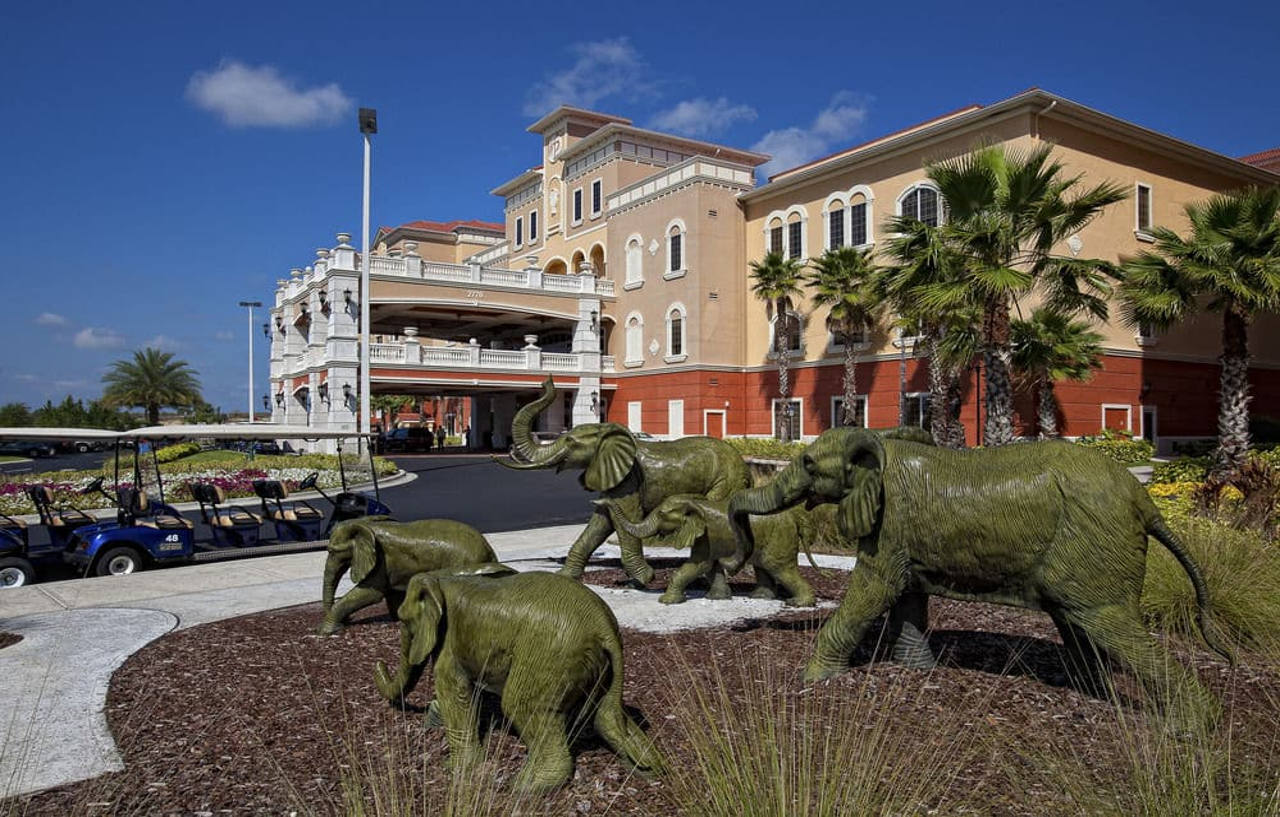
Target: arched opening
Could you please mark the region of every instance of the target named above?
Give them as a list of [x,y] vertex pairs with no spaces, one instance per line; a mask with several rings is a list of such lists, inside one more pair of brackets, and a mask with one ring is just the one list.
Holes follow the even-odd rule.
[[625,284],[630,285],[643,283],[643,250],[639,237],[633,236],[627,241],[625,256],[626,271]]
[[549,274],[553,274],[564,275],[568,273],[567,267],[563,259],[555,258],[548,262],[544,269],[544,273]]
[[585,254],[580,250],[576,250],[573,254],[570,269],[571,274],[578,274],[581,268],[581,266],[585,261]]
[[590,261],[593,267],[595,274],[598,278],[607,278],[607,271],[605,263],[605,253],[603,245],[597,244],[592,247],[590,255]]

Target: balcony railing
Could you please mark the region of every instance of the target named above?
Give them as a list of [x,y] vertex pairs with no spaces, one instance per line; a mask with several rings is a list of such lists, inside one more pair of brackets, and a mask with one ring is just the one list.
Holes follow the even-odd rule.
[[614,295],[615,289],[613,281],[598,279],[591,275],[565,275],[544,273],[536,269],[514,270],[496,267],[486,267],[479,264],[456,264],[423,260],[417,256],[409,257],[371,256],[370,261],[371,274],[440,282],[498,286],[570,294],[593,293],[606,296]]
[[[434,369],[478,369],[583,373],[594,373],[594,355],[578,353],[560,353],[544,352],[537,347],[516,350],[486,349],[478,345],[452,346],[424,346],[416,342],[404,343],[379,343],[370,345],[370,356],[372,364],[387,364],[417,366]],[[611,373],[615,371],[615,359],[611,356],[600,356],[600,372]],[[282,369],[293,369],[287,363]]]

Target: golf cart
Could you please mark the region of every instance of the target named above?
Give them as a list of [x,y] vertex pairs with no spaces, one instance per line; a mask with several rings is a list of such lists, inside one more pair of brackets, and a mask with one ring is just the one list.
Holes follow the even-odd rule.
[[[353,433],[271,424],[158,426],[121,433],[120,440],[134,440],[132,483],[120,484],[120,445],[117,450],[118,520],[77,529],[64,558],[88,575],[120,575],[162,564],[207,562],[240,557],[286,553],[322,547],[331,527],[341,520],[367,515],[389,515],[391,510],[381,503],[371,454],[372,496],[349,490],[341,450],[342,440],[359,436]],[[223,488],[213,482],[194,482],[189,485],[199,509],[189,519],[165,501],[164,480],[153,445],[143,445],[162,438],[257,441],[337,439],[342,491],[331,498],[322,492],[332,507],[327,516],[305,500],[286,501],[289,490],[277,480],[259,480],[254,486],[261,505],[261,513],[227,502]],[[297,490],[316,489],[317,472],[303,478]],[[269,521],[274,537],[262,537],[263,523]]]
[[[98,519],[82,510],[55,506],[53,490],[46,485],[34,483],[26,487],[25,492],[35,508],[38,519],[29,521],[14,515],[0,514],[0,588],[16,587],[33,583],[50,568],[62,564],[63,554],[76,530],[98,523]],[[25,427],[0,429],[0,436],[34,445],[47,445],[52,441],[75,439],[108,446],[118,436],[118,432],[98,429],[80,428],[46,428]],[[78,492],[83,495],[99,493],[110,498],[103,488],[104,479],[99,477]]]

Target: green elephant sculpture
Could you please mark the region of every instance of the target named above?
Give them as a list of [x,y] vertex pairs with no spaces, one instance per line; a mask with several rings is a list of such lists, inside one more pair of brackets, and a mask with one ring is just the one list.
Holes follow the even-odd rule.
[[518,789],[542,791],[558,787],[570,778],[573,765],[568,731],[573,723],[589,722],[608,745],[642,772],[657,773],[664,767],[656,748],[623,708],[623,652],[616,618],[599,596],[573,579],[548,572],[519,573],[504,565],[492,564],[455,572],[440,571],[413,576],[399,611],[401,626],[401,659],[393,677],[384,662],[378,661],[374,677],[379,692],[394,703],[414,689],[428,660],[433,661],[436,700],[431,708],[443,722],[453,763],[467,764],[479,759],[478,692],[482,689],[500,694],[501,710],[528,746],[528,757],[515,782]]
[[[687,437],[672,441],[639,441],[623,424],[597,423],[576,426],[548,445],[539,445],[532,436],[532,424],[537,415],[555,400],[556,393],[551,377],[546,378],[541,397],[518,410],[512,425],[512,460],[497,460],[514,469],[575,468],[585,469],[579,480],[583,487],[615,502],[621,515],[637,522],[669,496],[680,494],[700,495],[712,500],[726,500],[735,491],[750,485],[746,463],[735,448],[723,440],[702,436]],[[579,579],[589,558],[615,530],[609,515],[600,508],[571,547],[561,573]],[[654,572],[644,559],[641,540],[618,530],[623,566],[630,578],[643,587],[651,580]]]
[[1025,443],[990,449],[951,450],[883,437],[860,429],[827,430],[768,485],[736,493],[729,502],[729,515],[739,542],[735,560],[739,564],[753,553],[751,514],[771,514],[799,504],[837,503],[837,527],[850,542],[857,542],[858,558],[840,607],[821,629],[804,677],[812,681],[841,673],[872,620],[886,611],[894,659],[917,666],[933,665],[926,639],[928,595],[984,601],[1046,611],[1057,626],[1075,667],[1096,672],[1099,650],[1123,660],[1166,701],[1192,699],[1171,698],[1171,692],[1190,692],[1197,702],[1208,699],[1203,687],[1146,632],[1138,606],[1146,568],[1147,536],[1156,538],[1177,558],[1192,582],[1199,607],[1201,632],[1209,646],[1229,660],[1232,656],[1212,623],[1205,585],[1199,569],[1168,528],[1145,490],[1124,467],[1083,446],[1061,441]]
[[[714,600],[727,599],[731,597],[725,567],[736,553],[736,539],[727,514],[727,503],[711,501],[701,497],[678,495],[666,499],[641,522],[633,523],[618,512],[616,503],[609,499],[596,500],[597,504],[609,510],[614,526],[639,540],[658,535],[674,535],[675,547],[690,549],[690,558],[673,575],[659,601],[665,604],[676,604],[686,601],[686,588],[694,580],[707,577],[711,586],[706,598]],[[789,596],[787,604],[793,606],[812,606],[816,600],[813,589],[797,570],[797,553],[802,547],[812,566],[817,568],[810,551],[815,531],[809,512],[802,508],[794,508],[784,513],[750,518],[753,540],[757,545],[751,557],[757,585],[750,595],[754,598],[774,599],[779,587]]]
[[[366,517],[345,521],[335,526],[330,536],[323,580],[322,601],[325,616],[319,628],[319,634],[329,635],[338,631],[353,613],[385,599],[392,616],[396,614],[410,579],[417,573],[441,569],[496,562],[497,558],[485,537],[471,526],[451,519],[428,519],[402,523],[383,517]],[[334,599],[339,582],[348,569],[355,586],[335,604]]]

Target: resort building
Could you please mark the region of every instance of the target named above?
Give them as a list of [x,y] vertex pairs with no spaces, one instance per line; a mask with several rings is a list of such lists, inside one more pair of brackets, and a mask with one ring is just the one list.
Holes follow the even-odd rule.
[[[761,185],[755,176],[768,155],[638,128],[628,119],[564,106],[527,128],[542,144],[539,164],[492,190],[504,203],[504,223],[419,221],[378,231],[369,263],[371,294],[370,372],[373,391],[467,398],[472,445],[505,448],[512,415],[550,373],[566,396],[540,418],[547,432],[604,418],[661,438],[694,434],[774,436],[788,423],[792,437],[810,438],[838,423],[844,351],[828,329],[825,310],[800,301],[800,330],[787,333],[793,394],[779,401],[769,311],[750,291],[749,264],[773,249],[806,262],[833,246],[883,247],[886,218],[905,213],[931,223],[946,218],[946,204],[925,177],[924,164],[992,143],[1025,148],[1051,141],[1057,159],[1087,184],[1110,179],[1133,192],[1067,241],[1061,252],[1117,261],[1149,247],[1157,224],[1185,231],[1184,205],[1246,184],[1280,184],[1280,151],[1234,160],[1034,88],[989,106],[972,105],[774,175]],[[1060,384],[1061,431],[1070,437],[1120,428],[1160,443],[1215,435],[1220,319],[1207,313],[1159,337],[1112,321],[1098,328],[1106,336],[1103,365],[1088,382]],[[273,313],[271,374],[276,421],[354,428],[358,377],[359,256],[346,234],[278,285]],[[909,422],[927,423],[927,365],[916,341],[884,326],[874,328],[859,342],[858,418],[869,427],[896,426],[903,405]],[[1280,417],[1280,318],[1264,315],[1251,329],[1253,413]],[[962,417],[970,444],[979,442],[979,374],[965,387]],[[1034,417],[1029,394],[1019,406],[1019,420],[1028,433]]]

